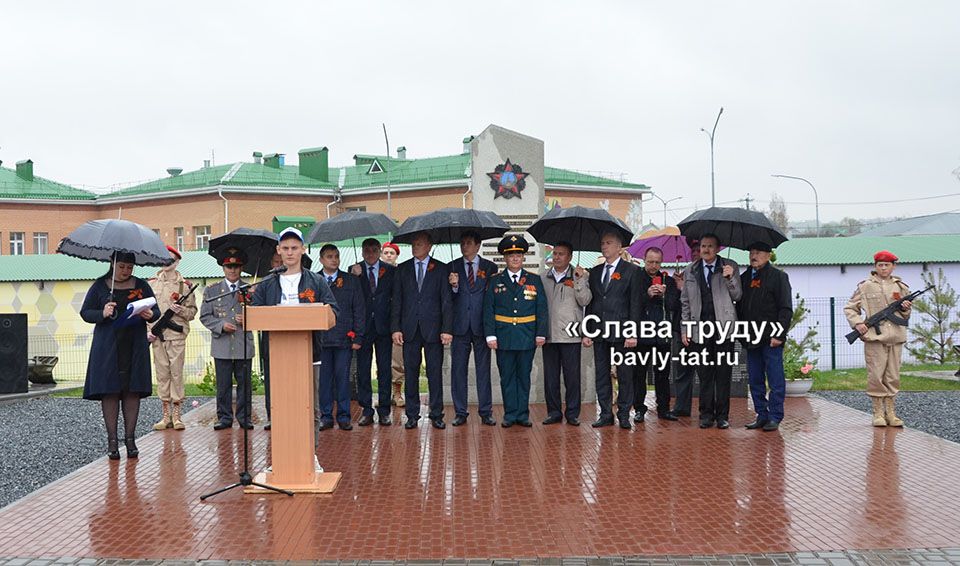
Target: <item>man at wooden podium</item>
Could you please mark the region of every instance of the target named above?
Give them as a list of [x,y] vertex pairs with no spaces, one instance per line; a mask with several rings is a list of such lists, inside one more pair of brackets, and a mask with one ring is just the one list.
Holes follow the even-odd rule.
[[[277,250],[287,270],[276,278],[268,279],[257,285],[250,306],[270,306],[300,303],[320,303],[330,305],[335,315],[339,315],[339,308],[335,298],[328,284],[319,274],[301,268],[301,258],[306,251],[301,230],[291,227],[280,232]],[[316,346],[319,342],[319,332],[314,332],[314,361],[319,361],[319,354],[316,350]],[[264,332],[265,340],[268,340],[268,333]],[[269,356],[264,362],[269,366]]]

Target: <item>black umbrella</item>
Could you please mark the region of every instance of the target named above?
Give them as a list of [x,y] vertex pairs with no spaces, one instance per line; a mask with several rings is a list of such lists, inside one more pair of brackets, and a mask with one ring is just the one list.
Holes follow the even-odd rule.
[[567,208],[555,207],[540,218],[527,231],[540,243],[554,245],[562,241],[570,242],[575,250],[600,251],[600,242],[603,235],[610,232],[618,233],[624,245],[628,245],[633,237],[633,233],[622,221],[610,214],[607,210],[574,206]]
[[433,243],[459,243],[464,232],[472,231],[477,232],[482,240],[501,237],[510,230],[510,226],[498,216],[492,212],[479,210],[459,208],[445,208],[407,218],[399,228],[393,239],[393,243],[412,243],[413,236],[420,232],[426,232],[431,236]]
[[306,238],[307,244],[322,243],[373,236],[378,234],[393,233],[397,231],[397,225],[385,215],[380,213],[372,213],[361,211],[350,211],[316,223],[312,228]]
[[233,250],[241,250],[246,256],[246,260],[242,269],[244,273],[255,276],[264,276],[272,269],[272,263],[278,243],[278,236],[272,232],[266,230],[246,228],[238,228],[225,234],[215,237],[209,241],[208,253],[220,262]]
[[681,232],[688,240],[697,240],[706,234],[715,234],[723,246],[745,249],[754,242],[762,242],[775,247],[789,239],[763,213],[740,208],[724,207],[711,207],[692,214],[678,224]]
[[134,222],[118,219],[106,219],[86,222],[61,240],[57,248],[57,253],[79,258],[110,262],[118,252],[132,254],[136,265],[145,266],[166,266],[174,261],[162,240],[153,230]]

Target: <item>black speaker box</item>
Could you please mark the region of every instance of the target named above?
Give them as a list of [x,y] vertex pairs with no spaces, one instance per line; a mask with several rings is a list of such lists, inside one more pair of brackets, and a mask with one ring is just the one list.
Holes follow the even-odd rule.
[[0,313],[0,394],[23,393],[28,392],[27,369],[27,314],[8,314]]

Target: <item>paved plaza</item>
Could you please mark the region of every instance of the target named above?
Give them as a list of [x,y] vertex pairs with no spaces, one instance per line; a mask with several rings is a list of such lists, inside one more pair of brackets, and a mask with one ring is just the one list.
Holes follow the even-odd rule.
[[[2,565],[25,564],[42,556],[63,563],[89,559],[293,561],[492,562],[598,565],[615,564],[784,564],[960,562],[960,512],[960,445],[915,430],[875,429],[863,413],[817,397],[787,399],[787,418],[778,434],[743,430],[751,417],[744,399],[732,400],[731,430],[699,430],[695,419],[659,423],[653,413],[632,431],[535,424],[532,429],[483,427],[474,414],[465,427],[433,430],[425,419],[414,432],[397,425],[320,433],[318,456],[326,469],[344,473],[333,495],[244,495],[238,489],[201,502],[198,496],[235,481],[242,452],[242,430],[217,432],[198,423],[184,432],[152,433],[140,440],[140,459],[111,462],[104,457],[0,510],[0,556]],[[271,434],[258,428],[251,433],[252,470],[266,466]],[[532,419],[544,419],[545,406],[533,406]]]

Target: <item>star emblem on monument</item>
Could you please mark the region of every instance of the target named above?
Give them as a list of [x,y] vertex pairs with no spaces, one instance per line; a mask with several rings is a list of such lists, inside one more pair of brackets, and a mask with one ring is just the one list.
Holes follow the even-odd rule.
[[486,174],[491,178],[490,185],[495,192],[495,198],[502,197],[509,199],[514,197],[521,198],[521,192],[525,187],[525,179],[530,173],[523,173],[521,165],[511,163],[509,157],[505,163],[497,166],[494,172]]

